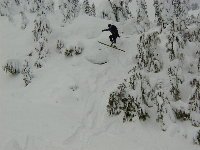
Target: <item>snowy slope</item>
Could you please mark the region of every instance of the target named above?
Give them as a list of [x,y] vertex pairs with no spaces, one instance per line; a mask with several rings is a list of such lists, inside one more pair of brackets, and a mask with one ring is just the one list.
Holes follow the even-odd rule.
[[[106,25],[113,22],[83,15],[77,18],[73,23],[66,26],[64,28],[59,26],[59,16],[50,16],[50,20],[53,31],[49,41],[50,54],[47,59],[43,68],[35,70],[32,83],[25,87],[21,75],[14,77],[0,70],[0,150],[103,150],[119,150],[123,149],[126,150],[175,150],[179,149],[184,150],[196,150],[200,148],[192,144],[192,140],[187,140],[185,136],[191,133],[188,123],[182,124],[172,124],[170,128],[165,132],[161,131],[159,125],[152,122],[141,122],[137,120],[131,123],[122,123],[121,116],[112,118],[107,115],[106,108],[110,92],[128,76],[128,72],[133,66],[134,62],[134,58],[137,52],[138,35],[133,32],[129,34],[122,34],[117,46],[125,50],[125,53],[99,44],[97,41],[109,43],[108,37],[110,33],[100,31],[108,26]],[[30,24],[26,30],[21,30],[19,26],[19,22],[11,23],[6,18],[0,17],[0,65],[2,66],[9,59],[18,59],[22,63],[26,56],[34,47],[32,35],[32,27]],[[55,39],[63,39],[67,47],[78,43],[84,46],[83,54],[79,56],[71,58],[67,58],[62,54],[58,54],[55,49],[56,45]],[[121,32],[125,30],[121,23],[116,24]],[[103,62],[108,62],[103,65],[95,64]],[[125,25],[130,26],[129,22]]]

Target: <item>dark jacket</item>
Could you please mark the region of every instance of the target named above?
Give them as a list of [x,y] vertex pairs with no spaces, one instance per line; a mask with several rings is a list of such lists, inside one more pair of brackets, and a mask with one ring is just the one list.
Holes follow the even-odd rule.
[[115,25],[111,25],[108,29],[101,30],[104,31],[109,31],[114,35],[117,37],[120,37],[118,33],[118,30],[116,26]]

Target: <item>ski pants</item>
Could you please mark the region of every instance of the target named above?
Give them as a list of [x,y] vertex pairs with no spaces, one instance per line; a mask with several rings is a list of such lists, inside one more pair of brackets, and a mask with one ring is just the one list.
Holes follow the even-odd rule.
[[115,34],[113,34],[109,36],[109,38],[112,43],[116,43],[116,40],[118,36]]

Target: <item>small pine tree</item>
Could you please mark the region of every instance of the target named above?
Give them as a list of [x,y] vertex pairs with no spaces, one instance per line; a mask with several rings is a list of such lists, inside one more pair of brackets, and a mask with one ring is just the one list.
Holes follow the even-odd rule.
[[32,31],[33,33],[35,43],[36,42],[40,40],[41,38],[45,40],[46,41],[48,41],[48,37],[50,33],[51,35],[52,30],[50,26],[49,20],[48,20],[46,15],[45,12],[42,12],[42,13],[38,15],[36,19],[34,21],[34,30]]
[[173,112],[171,107],[170,104],[169,100],[163,88],[163,82],[158,82],[152,90],[152,101],[154,101],[157,112],[156,111],[157,116],[156,121],[159,122],[160,122],[162,130],[165,131],[167,127],[167,120],[168,120],[172,118],[174,118],[174,116],[172,112]]
[[162,13],[163,9],[163,5],[161,1],[159,0],[154,0],[154,4],[153,4],[155,8],[155,19],[157,20],[155,20],[157,24],[157,25],[161,27],[161,31],[162,31],[164,26],[163,27],[164,21],[162,14],[163,12]]
[[105,6],[103,10],[101,10],[100,17],[103,19],[111,20],[116,21],[112,6],[112,2],[109,0],[107,1],[106,1],[102,4]]
[[197,133],[198,134],[194,137],[193,141],[195,145],[196,144],[200,145],[200,129]]
[[65,23],[70,22],[75,18],[77,17],[80,11],[79,0],[60,0],[59,3],[59,8],[63,16],[63,22],[62,20],[63,27]]
[[25,83],[25,87],[26,86],[31,83],[31,81],[33,77],[31,69],[30,64],[27,60],[25,60],[22,70],[22,72],[21,72],[23,76],[23,79]]
[[110,115],[118,115],[123,112],[123,122],[130,121],[132,121],[134,117],[137,117],[142,120],[146,120],[149,116],[146,110],[148,103],[150,92],[150,85],[148,80],[147,77],[143,76],[139,71],[136,71],[138,67],[136,67],[130,72],[134,74],[130,77],[129,81],[125,80],[126,81],[118,86],[118,90],[110,94],[110,96],[109,101],[107,106],[107,110]]
[[20,13],[22,20],[21,29],[25,29],[26,28],[28,23],[29,23],[29,21],[24,12],[20,12]]
[[145,0],[137,0],[138,9],[137,10],[137,22],[138,26],[137,28],[139,29],[137,29],[139,33],[141,33],[145,32],[150,29],[150,23],[147,10],[147,5]]
[[91,9],[91,13],[90,11],[91,16],[94,16],[95,18],[96,14],[96,8],[94,3],[93,2]]
[[8,17],[9,21],[12,22],[13,22],[13,13],[16,11],[13,11],[17,8],[13,5],[15,5],[15,2],[14,1],[6,0],[1,0],[0,3],[0,14],[1,16],[5,16]]
[[186,44],[184,41],[182,34],[179,31],[178,24],[179,23],[175,21],[177,20],[173,20],[169,26],[168,25],[169,29],[168,28],[169,32],[167,36],[167,40],[168,40],[166,44],[167,50],[167,51],[169,54],[170,61],[173,61],[175,59],[182,59],[183,57],[182,58],[183,54],[180,51],[182,48],[183,50]]
[[189,107],[190,115],[193,127],[194,126],[200,126],[200,114],[199,116],[200,110],[200,79],[199,77],[194,79],[193,79],[191,83],[190,83],[193,88],[192,94],[191,95],[189,99]]
[[62,53],[62,49],[63,50],[65,46],[63,41],[62,40],[59,40],[58,39],[57,44],[56,48],[59,53]]
[[85,14],[90,15],[91,9],[90,5],[88,0],[84,0],[83,3],[83,10]]
[[140,41],[137,45],[139,53],[139,54],[136,55],[137,63],[137,64],[140,69],[142,69],[146,68],[148,70],[146,71],[158,73],[162,68],[162,63],[160,58],[159,57],[158,51],[157,48],[159,43],[161,42],[159,36],[158,38],[159,33],[158,32],[154,32],[147,35],[143,34],[140,37]]
[[37,59],[34,65],[36,68],[41,68],[43,65],[43,61],[41,61],[45,59],[43,58],[46,58],[49,52],[49,50],[46,45],[46,41],[43,40],[43,39],[39,39],[41,40],[37,42],[37,47],[35,49],[36,53],[38,54]]
[[179,67],[175,65],[176,66],[172,66],[168,68],[168,74],[170,78],[170,86],[171,84],[170,92],[173,97],[175,101],[181,100],[181,95],[180,95],[181,93],[180,88],[180,84],[182,84],[184,80],[182,75],[182,71],[181,67]]

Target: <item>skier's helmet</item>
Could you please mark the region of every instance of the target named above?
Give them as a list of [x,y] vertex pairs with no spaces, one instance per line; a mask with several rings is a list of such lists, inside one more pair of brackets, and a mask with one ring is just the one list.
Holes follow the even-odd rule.
[[111,26],[111,24],[108,24],[109,29]]

